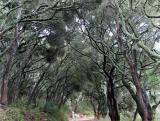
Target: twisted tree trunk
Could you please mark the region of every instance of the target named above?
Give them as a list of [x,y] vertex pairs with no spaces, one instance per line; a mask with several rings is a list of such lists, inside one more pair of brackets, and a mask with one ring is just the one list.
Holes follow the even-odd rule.
[[125,49],[124,41],[122,37],[122,33],[121,26],[118,20],[118,16],[117,18],[117,37],[118,35],[117,39],[119,46],[121,50],[122,51],[126,61],[129,67],[131,76],[132,78],[133,83],[136,89],[136,94],[134,95],[134,99],[137,105],[137,109],[142,119],[142,121],[152,121],[152,114],[151,107],[147,98],[145,94],[145,93],[142,92],[143,89],[142,89],[138,75],[135,63],[134,62],[130,55],[128,53],[126,47]]

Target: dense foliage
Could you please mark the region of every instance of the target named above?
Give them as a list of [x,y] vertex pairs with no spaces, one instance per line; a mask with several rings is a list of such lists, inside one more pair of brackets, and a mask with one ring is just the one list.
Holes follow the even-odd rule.
[[119,121],[121,112],[130,112],[134,121],[138,113],[143,121],[152,121],[155,117],[156,110],[160,103],[159,92],[160,79],[159,76],[160,57],[158,47],[160,36],[160,0],[82,0],[1,0],[0,5],[0,62],[1,98],[0,103],[6,105],[14,103],[26,96],[28,105],[33,104],[36,106],[39,100],[45,100],[45,104],[43,108],[43,112],[50,112],[48,108],[48,104],[52,103],[58,108],[62,107],[71,100],[72,104],[75,101],[86,100],[90,102],[96,115],[97,111],[104,118],[108,113],[112,121]]

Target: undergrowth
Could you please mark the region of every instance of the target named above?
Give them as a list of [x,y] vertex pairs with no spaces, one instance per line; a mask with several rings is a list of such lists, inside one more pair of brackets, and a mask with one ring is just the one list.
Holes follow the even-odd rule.
[[81,101],[79,104],[79,112],[83,112],[85,115],[90,116],[94,116],[94,113],[92,105],[91,106],[90,102],[86,101]]
[[26,98],[22,98],[15,103],[13,103],[7,107],[7,108],[3,110],[2,108],[0,111],[0,121],[67,121],[67,106],[64,106],[60,108],[54,104],[50,102],[48,102],[46,103],[47,107],[47,112],[44,112],[43,108],[44,110],[45,101],[42,101],[42,100],[38,102],[37,106],[31,105],[33,104],[29,105],[27,104],[27,100]]

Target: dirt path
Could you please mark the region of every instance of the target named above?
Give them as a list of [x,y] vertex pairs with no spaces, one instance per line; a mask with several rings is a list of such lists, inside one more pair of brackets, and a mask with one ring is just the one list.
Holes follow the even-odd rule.
[[75,119],[69,118],[69,121],[94,121],[96,120],[92,117],[81,117],[83,118],[79,118]]
[[81,116],[74,119],[72,118],[69,118],[69,121],[96,121],[94,117]]
[[69,118],[69,121],[111,121],[108,115],[104,118],[101,118],[98,120],[93,117],[89,117],[83,116],[76,119]]

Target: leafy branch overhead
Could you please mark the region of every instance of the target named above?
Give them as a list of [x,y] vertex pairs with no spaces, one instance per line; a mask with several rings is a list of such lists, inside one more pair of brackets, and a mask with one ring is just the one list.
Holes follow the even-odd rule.
[[[31,105],[38,106],[39,102],[43,103],[40,109],[47,114],[61,115],[61,111],[66,105],[69,106],[67,117],[73,111],[78,114],[83,110],[80,106],[81,103],[89,103],[88,107],[91,106],[91,112],[96,118],[108,116],[113,121],[117,121],[124,120],[125,115],[130,115],[128,120],[135,120],[140,118],[144,121],[153,121],[156,117],[156,110],[158,110],[159,100],[160,72],[160,47],[159,10],[159,0],[142,0],[138,1],[130,0],[0,0],[0,78],[1,92],[0,103],[5,106],[16,103],[21,99],[25,99],[25,105]],[[25,111],[22,116],[24,119],[31,114]]]

